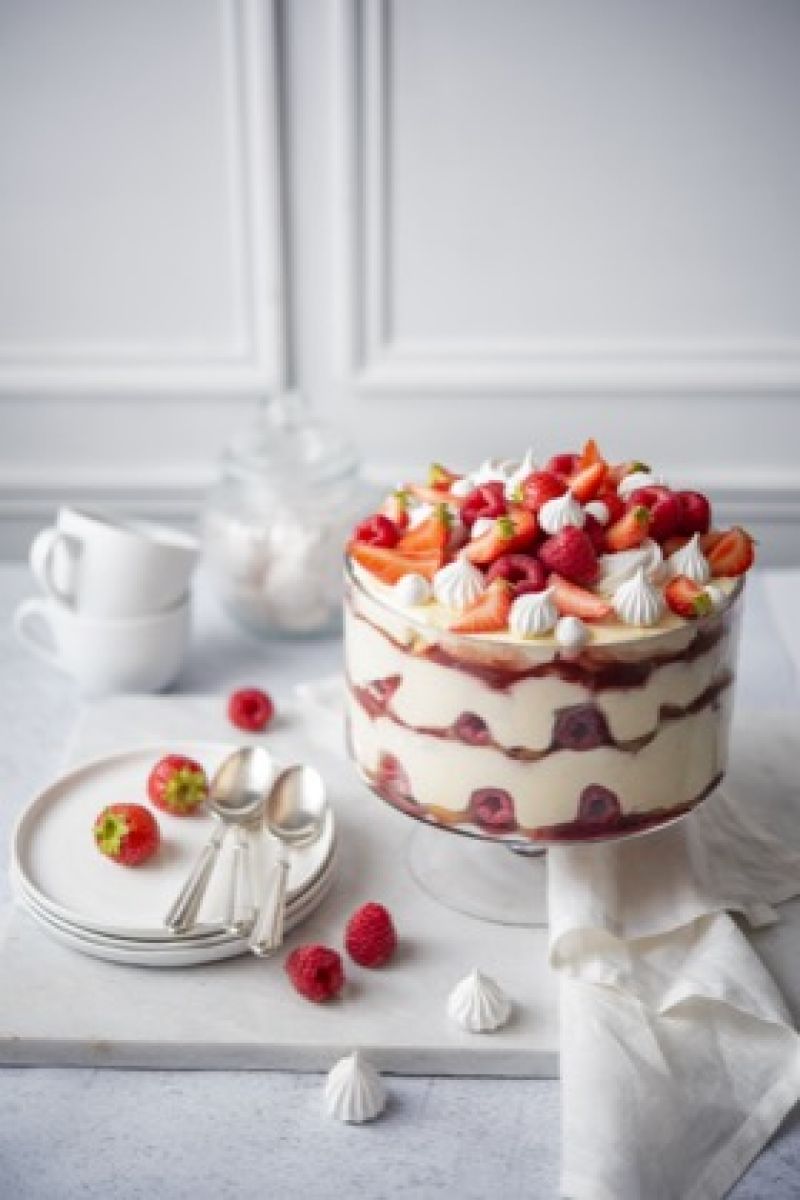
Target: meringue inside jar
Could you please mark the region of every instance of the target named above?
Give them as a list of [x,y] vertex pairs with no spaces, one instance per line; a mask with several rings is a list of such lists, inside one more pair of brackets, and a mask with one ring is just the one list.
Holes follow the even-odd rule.
[[694,622],[668,621],[658,629],[635,631],[617,624],[596,626],[591,642],[574,654],[559,647],[553,636],[525,640],[503,635],[460,635],[440,626],[419,608],[406,610],[348,560],[345,573],[346,720],[349,752],[362,777],[380,797],[405,813],[450,830],[526,849],[542,844],[625,836],[670,821],[691,810],[717,787],[726,769],[743,589],[742,581],[731,581],[722,609]]

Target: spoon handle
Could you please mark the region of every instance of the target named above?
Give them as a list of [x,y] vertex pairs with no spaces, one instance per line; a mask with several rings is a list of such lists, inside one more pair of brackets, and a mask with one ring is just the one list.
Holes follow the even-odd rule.
[[244,936],[252,929],[254,917],[250,875],[248,868],[250,860],[250,845],[245,831],[240,825],[235,829],[226,921],[226,928],[230,933]]
[[175,933],[185,932],[194,925],[214,868],[223,839],[225,830],[221,825],[205,845],[193,868],[191,873],[169,910],[165,918],[165,925]]
[[290,865],[287,853],[283,850],[276,866],[272,886],[260,911],[250,939],[250,950],[259,957],[269,957],[279,949],[283,941],[285,918],[287,884]]

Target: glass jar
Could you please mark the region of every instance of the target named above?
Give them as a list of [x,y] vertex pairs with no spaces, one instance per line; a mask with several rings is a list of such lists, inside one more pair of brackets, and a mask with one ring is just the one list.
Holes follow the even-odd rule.
[[355,449],[345,437],[315,420],[301,397],[290,393],[267,402],[255,422],[237,431],[222,454],[220,479],[208,497],[203,520],[203,537],[206,561],[227,612],[246,629],[261,635],[309,635],[333,632],[339,627],[341,608],[341,555],[349,532],[369,502],[369,492],[361,478]]

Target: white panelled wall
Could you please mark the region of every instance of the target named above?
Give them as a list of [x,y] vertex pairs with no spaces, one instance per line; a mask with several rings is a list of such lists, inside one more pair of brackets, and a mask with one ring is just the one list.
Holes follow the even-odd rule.
[[612,455],[654,460],[671,480],[708,482],[725,516],[755,526],[772,561],[800,561],[800,278],[799,5],[787,0],[273,0],[0,0],[0,553],[15,553],[62,498],[92,499],[174,517],[193,513],[223,438],[255,401],[285,382],[301,384],[326,416],[350,426],[374,471],[392,478],[437,457],[467,466],[490,451],[508,455],[530,443],[547,455],[593,432]]

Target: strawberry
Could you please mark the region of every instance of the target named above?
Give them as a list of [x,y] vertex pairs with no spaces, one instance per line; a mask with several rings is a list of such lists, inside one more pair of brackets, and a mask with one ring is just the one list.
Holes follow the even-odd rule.
[[562,478],[548,471],[535,471],[524,481],[521,487],[521,502],[526,509],[537,514],[539,510],[547,501],[562,496],[566,490],[566,485]]
[[230,695],[227,709],[229,719],[233,725],[242,730],[251,733],[262,732],[273,718],[275,710],[271,697],[261,689],[251,687],[239,689]]
[[741,527],[734,527],[723,535],[706,554],[713,577],[738,576],[744,573],[752,566],[754,559],[754,539]]
[[537,533],[537,524],[536,517],[526,509],[521,507],[512,509],[506,514],[497,518],[491,529],[470,543],[465,552],[470,561],[479,565],[485,565],[505,554],[510,554],[524,549],[534,541]]
[[396,549],[401,554],[436,551],[442,553],[448,544],[452,519],[446,505],[439,502],[432,514],[415,528],[405,533],[397,544]]
[[554,588],[554,601],[561,616],[574,616],[589,622],[602,620],[612,613],[612,606],[595,593],[581,588],[557,574],[552,574],[548,579],[548,586]]
[[418,573],[431,580],[441,566],[443,559],[441,552],[432,550],[403,554],[394,549],[370,546],[359,543],[352,543],[349,548],[349,553],[353,559],[382,582],[391,585],[395,583],[405,574]]
[[175,815],[185,815],[194,811],[208,796],[208,782],[206,774],[202,766],[194,760],[180,755],[168,755],[163,758],[153,767],[147,782],[147,790],[149,798],[156,807]]
[[428,486],[439,492],[449,492],[453,484],[463,477],[450,471],[439,463],[432,463],[429,469],[428,480]]
[[681,510],[681,516],[677,532],[689,536],[695,533],[705,534],[709,531],[711,520],[711,506],[706,496],[701,493],[693,491],[682,491],[677,493],[677,497]]
[[544,465],[544,470],[557,476],[562,478],[566,481],[580,469],[580,457],[577,453],[564,452],[554,456]]
[[598,573],[598,560],[592,540],[584,530],[572,526],[568,526],[546,540],[539,549],[538,554],[540,560],[548,571],[556,573],[574,583],[588,585],[596,580]]
[[583,468],[570,480],[569,489],[579,502],[586,503],[595,498],[600,490],[605,480],[607,472],[606,464],[602,462],[595,462]]
[[123,803],[108,806],[96,817],[93,828],[94,841],[99,851],[113,861],[126,866],[135,866],[149,859],[157,850],[160,840],[160,834],[157,822],[150,810],[140,805]]
[[[699,541],[700,547],[704,555],[708,557],[709,552],[722,540],[725,535],[725,531],[711,529],[705,534],[701,535]],[[690,539],[686,538],[683,545]]]
[[461,509],[461,518],[469,528],[480,518],[493,519],[504,514],[507,509],[504,486],[501,481],[492,481],[476,488],[465,497]]
[[384,514],[375,514],[359,524],[354,531],[353,537],[355,541],[369,545],[391,548],[397,544],[399,537],[399,530],[392,520]]
[[382,507],[382,514],[390,520],[401,533],[407,529],[409,522],[409,496],[407,492],[401,489],[393,492],[386,499]]
[[372,968],[384,965],[394,954],[397,944],[397,935],[391,915],[382,904],[371,902],[361,906],[348,920],[345,930],[345,948],[352,959],[361,966]]
[[670,581],[665,590],[665,598],[670,609],[676,614],[686,618],[692,619],[708,615],[712,610],[713,606],[711,598],[702,586],[685,576],[679,576]]
[[508,626],[508,618],[513,598],[513,589],[506,580],[498,578],[492,581],[484,594],[448,627],[454,632],[471,634],[505,631]]
[[626,509],[626,505],[622,498],[618,495],[614,486],[609,486],[608,478],[605,484],[595,499],[605,504],[609,514],[609,518],[605,525],[613,525],[624,513]]
[[598,463],[602,463],[607,467],[605,461],[599,451],[597,443],[594,438],[590,438],[585,444],[578,461],[578,471],[581,471],[587,467]]
[[616,488],[624,477],[635,472],[649,473],[650,469],[648,465],[638,460],[633,460],[614,465],[609,470],[609,478]]
[[646,507],[638,506],[627,510],[626,514],[606,529],[605,541],[607,550],[613,552],[630,549],[639,545],[648,535],[651,519],[650,511]]
[[653,485],[636,489],[627,499],[627,507],[645,506],[651,513],[651,521],[648,534],[657,541],[661,542],[679,532],[683,515],[683,510],[678,496],[666,487]]

